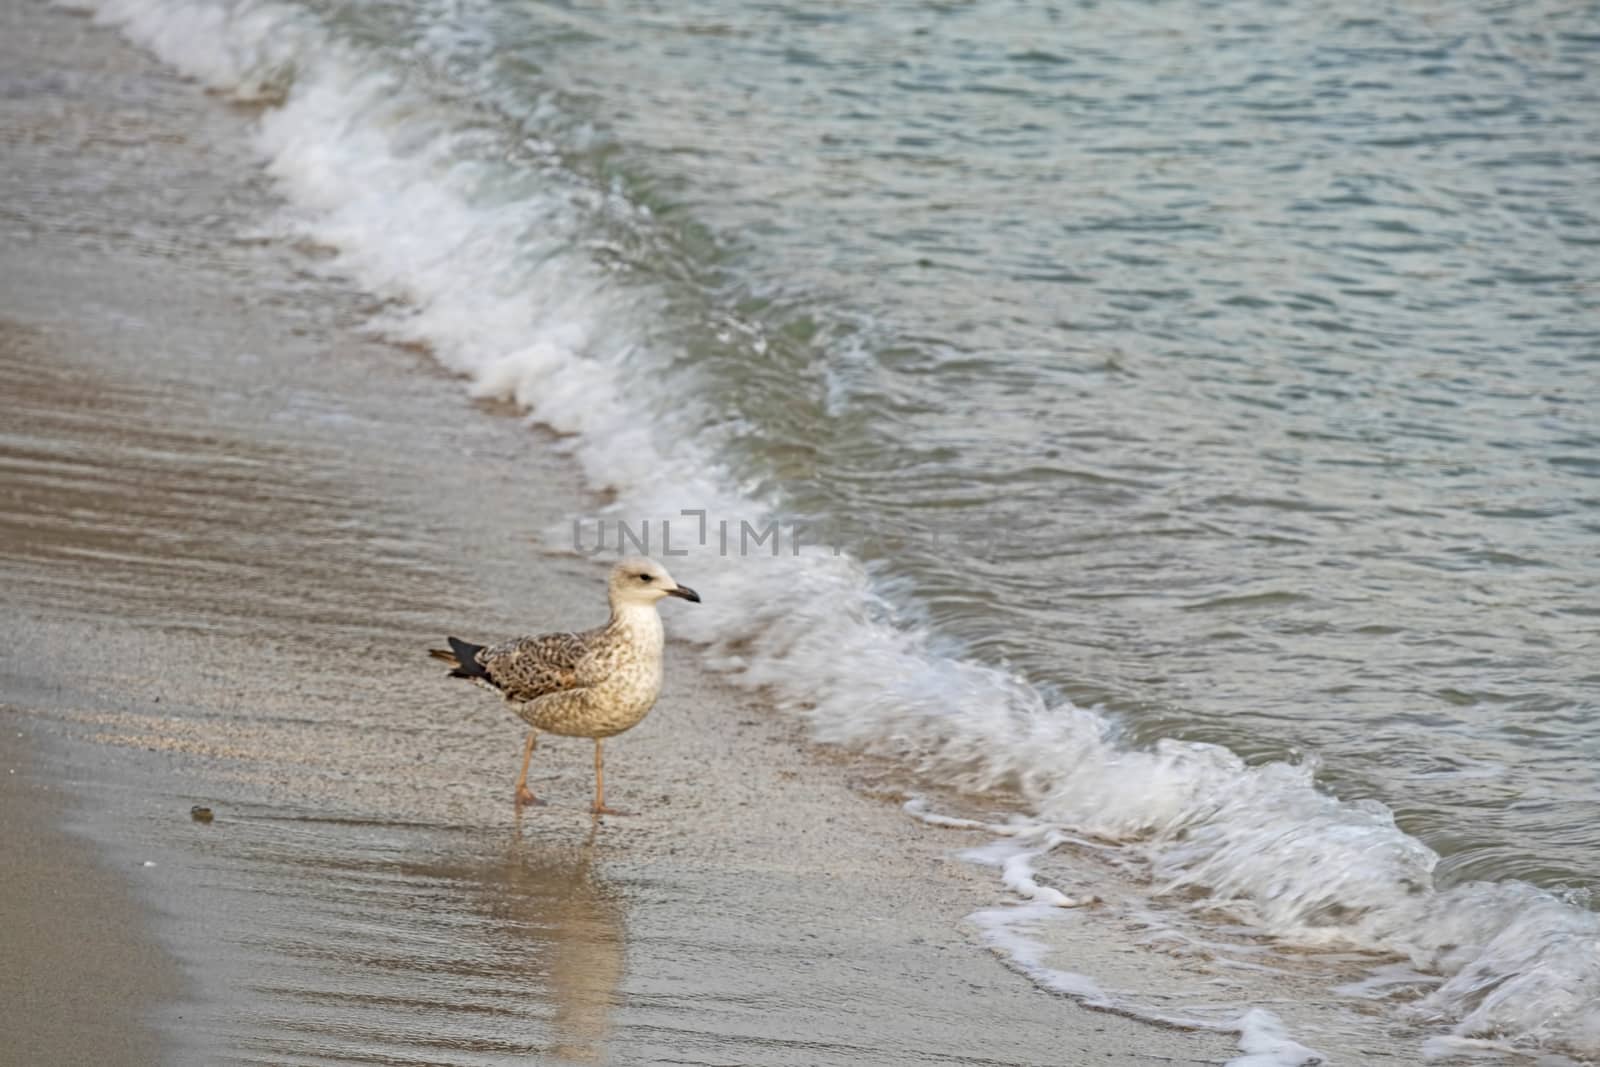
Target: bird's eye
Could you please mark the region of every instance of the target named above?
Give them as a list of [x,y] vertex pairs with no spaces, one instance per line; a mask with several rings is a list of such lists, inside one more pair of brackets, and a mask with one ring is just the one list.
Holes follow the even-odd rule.
[[641,582],[650,582],[652,579],[652,575],[642,573],[637,576]]

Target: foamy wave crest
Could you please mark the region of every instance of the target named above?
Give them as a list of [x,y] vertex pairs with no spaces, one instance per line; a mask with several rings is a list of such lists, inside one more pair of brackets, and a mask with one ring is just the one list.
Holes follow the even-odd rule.
[[[1146,749],[1126,745],[1106,715],[1046,699],[1023,678],[936,652],[927,633],[902,624],[858,563],[825,551],[732,559],[693,544],[695,584],[720,610],[687,616],[682,626],[732,678],[809,717],[819,738],[905,759],[943,784],[975,791],[1005,788],[1021,798],[1037,826],[1100,835],[1146,853],[1160,893],[1204,889],[1206,905],[1298,942],[1354,944],[1403,955],[1444,980],[1410,1009],[1455,1033],[1600,1054],[1600,916],[1523,883],[1473,883],[1440,890],[1433,882],[1436,854],[1398,829],[1382,804],[1342,802],[1316,787],[1311,767],[1278,763],[1251,767],[1223,747],[1166,740]],[[304,234],[338,252],[335,267],[398,308],[381,325],[395,336],[424,343],[479,394],[510,397],[562,434],[591,484],[613,490],[630,515],[676,516],[684,506],[732,516],[761,514],[764,502],[744,499],[694,433],[705,429],[652,324],[663,301],[648,279],[622,279],[588,251],[596,218],[647,220],[648,212],[613,190],[563,169],[557,152],[438,81],[417,56],[391,57],[342,39],[307,11],[283,3],[215,0],[101,0],[101,17],[215,89],[276,104],[261,119],[259,145]],[[649,394],[668,394],[674,405],[651,404]]]

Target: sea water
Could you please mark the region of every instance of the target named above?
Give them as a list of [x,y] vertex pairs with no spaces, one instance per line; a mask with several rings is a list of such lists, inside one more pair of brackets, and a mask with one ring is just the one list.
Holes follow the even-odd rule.
[[[1600,201],[1600,12],[1585,4],[1021,3],[736,4],[97,0],[98,14],[210,86],[261,105],[260,156],[287,202],[283,230],[333,251],[326,264],[386,300],[373,326],[426,348],[481,395],[512,398],[559,438],[607,506],[546,538],[570,552],[640,547],[666,557],[716,607],[683,620],[713,665],[812,722],[816,737],[892,756],[922,781],[995,807],[997,909],[974,918],[1024,975],[1093,1001],[1100,985],[1045,964],[1040,910],[1077,902],[1028,873],[1064,849],[1102,850],[1143,889],[1118,912],[1243,931],[1287,952],[1366,952],[1368,979],[1328,986],[1328,997],[1373,997],[1452,1049],[1465,1041],[1600,1056],[1600,917],[1591,907],[1600,832]],[[1299,1047],[1259,1014],[1238,1023],[1252,1056]]]

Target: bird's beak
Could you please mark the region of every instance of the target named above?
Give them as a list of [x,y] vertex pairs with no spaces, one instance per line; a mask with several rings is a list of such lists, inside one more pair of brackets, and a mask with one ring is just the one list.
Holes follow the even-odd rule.
[[668,591],[668,595],[682,598],[695,603],[701,602],[701,596],[691,588],[682,585],[678,585],[673,589]]

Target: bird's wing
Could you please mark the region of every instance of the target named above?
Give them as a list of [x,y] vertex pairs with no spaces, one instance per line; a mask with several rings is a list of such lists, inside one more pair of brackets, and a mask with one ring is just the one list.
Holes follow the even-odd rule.
[[509,700],[527,701],[577,686],[577,665],[588,649],[582,635],[571,633],[553,633],[538,636],[517,638],[482,650],[476,658],[488,673],[494,684],[505,693]]

